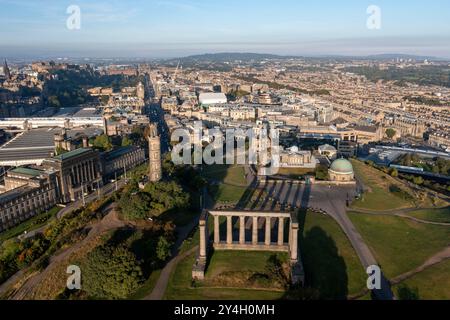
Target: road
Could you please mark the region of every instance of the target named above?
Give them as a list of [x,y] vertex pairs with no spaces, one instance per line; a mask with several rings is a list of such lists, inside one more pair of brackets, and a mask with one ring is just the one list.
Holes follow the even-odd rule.
[[[367,269],[369,266],[378,265],[377,261],[369,248],[364,241],[360,234],[356,229],[347,214],[347,201],[354,198],[358,189],[354,186],[344,186],[308,185],[310,186],[295,184],[287,180],[285,181],[273,181],[266,184],[263,187],[270,197],[283,204],[299,208],[309,208],[326,212],[329,215],[338,223],[350,241],[364,268]],[[384,300],[393,300],[394,296],[390,288],[389,282],[382,274],[382,286],[381,290],[374,290],[373,292],[377,299]]]
[[[115,182],[108,184],[100,188],[100,192],[96,192],[86,196],[84,202],[81,199],[71,203],[59,211],[57,215],[57,219],[62,219],[66,215],[85,206],[85,204],[89,204],[97,200],[102,197],[110,195],[118,189],[122,188],[126,183],[126,179],[122,179],[117,181],[117,186]],[[20,240],[24,240],[35,237],[38,234],[44,232],[48,225],[48,224],[36,229],[31,231],[25,234],[23,234],[18,237]]]

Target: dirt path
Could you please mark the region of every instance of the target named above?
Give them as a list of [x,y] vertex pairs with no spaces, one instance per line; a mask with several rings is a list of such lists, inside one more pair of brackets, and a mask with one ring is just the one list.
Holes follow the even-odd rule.
[[[172,250],[172,259],[167,263],[163,269],[159,278],[155,286],[150,294],[143,299],[146,300],[162,300],[168,285],[169,279],[172,272],[180,261],[181,261],[197,250],[198,250],[198,246],[195,247],[184,253],[179,256],[179,252],[183,243],[188,237],[192,230],[197,226],[199,222],[200,216],[197,216],[192,222],[187,225],[177,229],[178,237],[177,235],[177,240]],[[205,189],[203,191],[203,197],[204,201],[203,206],[206,208],[211,208],[214,206],[214,202]]]
[[165,265],[155,286],[150,294],[143,299],[146,300],[162,300],[164,296],[169,280],[171,274],[177,264],[182,260],[197,250],[198,246],[179,256],[179,252],[183,243],[187,238],[193,229],[198,225],[199,221],[199,217],[196,217],[191,223],[183,227],[177,229],[177,240],[172,250],[172,259]]
[[[419,210],[426,210],[428,209],[414,208],[410,208],[408,209],[404,209],[384,211],[380,211],[380,212],[362,209],[350,209],[351,212],[366,214],[374,215],[387,216],[392,216],[399,217],[411,220],[420,223],[432,225],[445,226],[450,226],[450,223],[438,222],[430,221],[417,218],[411,216],[406,213],[408,213],[413,212]],[[436,209],[438,208],[433,208]]]
[[395,285],[400,283],[422,272],[427,269],[436,265],[448,259],[450,259],[450,246],[445,249],[427,260],[424,264],[417,268],[401,275],[391,280],[391,283]]
[[118,214],[113,203],[104,209],[105,217],[98,223],[92,226],[87,226],[91,228],[87,236],[81,241],[75,244],[66,250],[50,258],[49,264],[45,270],[32,276],[16,291],[8,298],[12,300],[23,300],[30,299],[32,296],[34,288],[53,271],[54,267],[61,263],[92,240],[106,232],[125,227],[132,226],[118,219]]

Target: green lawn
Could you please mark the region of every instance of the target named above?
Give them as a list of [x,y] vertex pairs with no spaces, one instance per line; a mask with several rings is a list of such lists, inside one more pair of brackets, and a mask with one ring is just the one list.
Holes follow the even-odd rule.
[[[272,255],[277,255],[276,253],[270,252],[239,251],[216,251],[212,256],[210,262],[210,267],[205,275],[208,278],[214,277],[222,272],[249,270],[257,272],[263,272],[267,261]],[[286,253],[279,253],[280,258],[285,262],[288,258]]]
[[29,232],[38,229],[43,226],[47,224],[49,220],[53,219],[61,209],[60,207],[54,207],[48,211],[37,215],[15,227],[4,232],[0,233],[0,242],[16,237],[22,234],[26,231]]
[[[362,181],[369,190],[358,200],[353,203],[352,207],[356,209],[365,209],[377,211],[391,210],[396,209],[412,207],[414,204],[413,199],[405,198],[404,196],[410,197],[410,191],[403,185],[388,175],[380,171],[370,167],[359,161],[352,161],[353,166],[356,174]],[[399,188],[402,191],[396,193],[391,191],[392,186]]]
[[321,299],[345,299],[347,296],[359,293],[365,289],[367,277],[361,264],[350,242],[337,223],[330,217],[313,213],[308,213],[305,218],[300,216],[300,221],[305,221],[303,236],[299,240],[305,271],[307,285],[319,291]]
[[408,219],[390,216],[379,216],[351,213],[350,211],[349,216],[355,226],[359,231],[366,242],[372,249],[377,260],[381,265],[385,274],[389,278],[393,278],[418,267],[424,263],[430,257],[447,247],[450,239],[450,228],[443,226],[439,226],[417,223]]
[[191,285],[192,267],[195,261],[196,253],[194,253],[179,263],[177,267],[172,274],[170,278],[168,287],[165,295],[165,299],[170,300],[274,300],[279,299],[285,294],[282,292],[273,291],[267,290],[243,289],[212,288],[204,287],[192,287]]
[[203,175],[205,178],[228,184],[245,187],[248,185],[245,178],[245,172],[244,167],[240,166],[216,165],[212,165],[210,166],[204,166]]
[[130,300],[141,300],[143,299],[151,293],[157,282],[161,274],[162,269],[161,271],[160,269],[152,272],[150,276],[140,288],[127,299]]
[[215,165],[210,166],[205,166],[203,173],[203,176],[215,185],[210,185],[210,191],[216,203],[223,204],[236,204],[244,195],[247,188],[247,182],[245,176],[245,171],[243,167],[239,166]]
[[315,169],[294,168],[293,168],[280,168],[278,172],[279,175],[282,175],[287,176],[293,178],[298,178],[305,175],[315,175]]
[[409,213],[410,216],[420,219],[428,221],[430,221],[442,223],[450,223],[450,207],[446,207],[448,208],[434,209],[425,209],[412,212]]
[[[338,298],[345,299],[349,295],[353,295],[359,293],[365,289],[366,281],[366,276],[357,256],[345,235],[331,217],[315,214],[307,214],[306,219],[303,237],[300,237],[300,244],[306,272],[308,285],[321,292],[321,298],[326,299]],[[171,276],[165,298],[170,300],[177,299],[204,300],[213,299],[255,299],[270,300],[283,298],[284,292],[250,289],[222,289],[208,287],[208,281],[223,273],[239,271],[243,273],[250,271],[256,272],[263,271],[268,257],[274,253],[266,252],[242,252],[224,251],[215,253],[212,257],[207,271],[205,284],[197,288],[191,287],[191,273],[196,254],[193,254],[179,263]],[[182,253],[198,244],[198,232],[190,239],[183,244]],[[214,282],[209,283],[215,287]]]
[[227,204],[231,203],[234,204],[240,201],[241,199],[244,195],[246,191],[246,187],[240,187],[224,184],[222,184],[217,187],[215,192],[214,193],[214,199],[216,203]]
[[[447,260],[422,272],[403,282],[401,285],[405,285],[409,288],[418,290],[419,298],[423,300],[450,300],[450,260]],[[394,293],[397,293],[399,285],[394,287]]]

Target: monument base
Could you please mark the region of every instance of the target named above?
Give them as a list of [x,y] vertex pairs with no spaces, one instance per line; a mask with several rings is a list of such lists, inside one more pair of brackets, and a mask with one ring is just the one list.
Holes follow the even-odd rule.
[[192,279],[195,281],[203,281],[205,278],[205,274],[207,261],[206,257],[198,257],[195,262],[192,269]]

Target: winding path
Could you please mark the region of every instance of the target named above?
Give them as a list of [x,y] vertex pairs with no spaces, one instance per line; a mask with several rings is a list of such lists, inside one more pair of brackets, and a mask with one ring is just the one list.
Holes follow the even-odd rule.
[[427,269],[432,267],[446,260],[450,259],[450,246],[445,249],[427,260],[424,264],[420,266],[415,269],[405,273],[392,279],[391,282],[393,284],[398,284],[426,270]]
[[[407,214],[407,213],[416,211],[421,210],[428,210],[425,208],[426,209],[420,208],[410,208],[408,209],[401,209],[393,211],[392,210],[379,212],[369,210],[359,209],[351,209],[351,212],[358,213],[373,215],[388,216],[392,216],[399,217],[407,219],[414,221],[418,223],[433,225],[444,226],[450,226],[450,223],[441,222],[437,222],[425,220],[413,217]],[[440,209],[438,208],[431,208],[434,209]]]
[[21,287],[11,294],[9,299],[14,300],[25,300],[31,298],[34,288],[51,273],[56,264],[61,263],[75,252],[84,246],[90,241],[100,235],[108,231],[126,227],[131,227],[133,226],[124,222],[119,219],[114,204],[111,204],[104,209],[106,216],[99,222],[85,228],[90,228],[89,232],[86,238],[67,249],[56,255],[51,257],[49,264],[43,271],[34,275],[27,279]]

